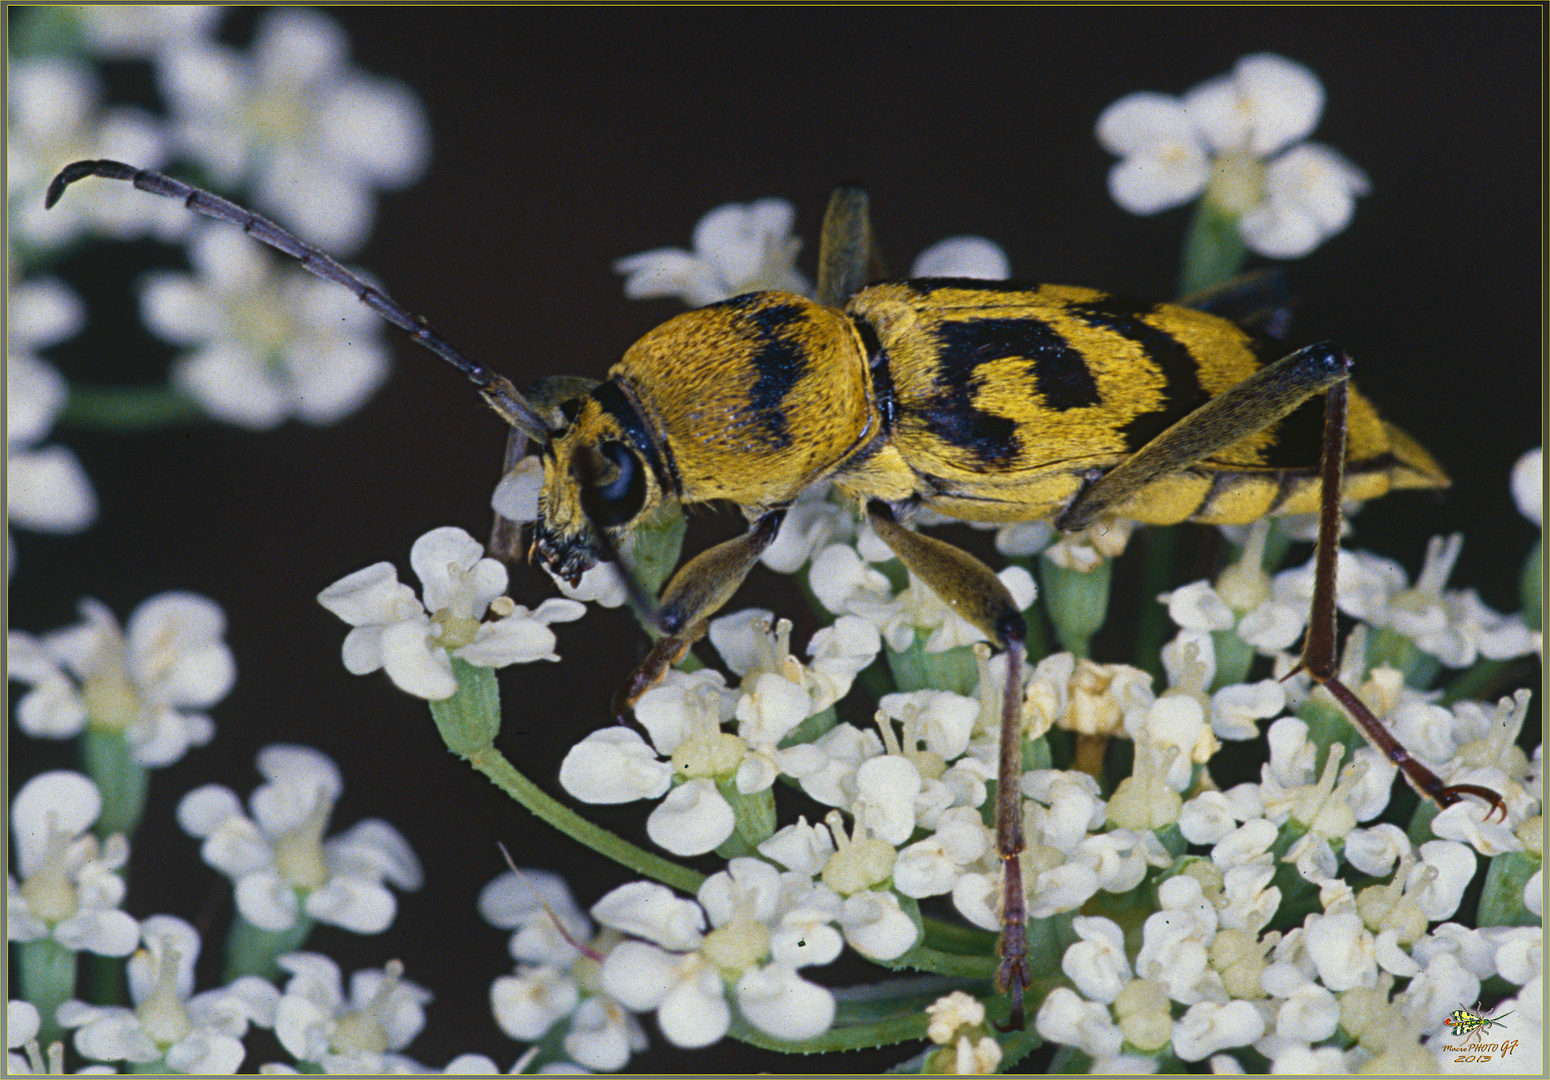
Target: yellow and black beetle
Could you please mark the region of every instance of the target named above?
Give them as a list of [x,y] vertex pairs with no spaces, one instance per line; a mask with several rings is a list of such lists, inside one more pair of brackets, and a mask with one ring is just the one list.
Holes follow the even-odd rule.
[[746,294],[672,318],[635,343],[601,383],[563,377],[544,380],[528,395],[452,346],[423,319],[268,220],[170,177],[113,161],[82,161],[62,169],[45,196],[50,207],[70,184],[89,175],[117,179],[235,225],[355,295],[467,375],[513,430],[509,463],[536,446],[544,470],[532,545],[552,573],[572,581],[617,550],[619,542],[662,503],[731,502],[743,510],[750,530],[691,559],[672,576],[657,603],[636,599],[664,635],[625,686],[631,703],[686,653],[776,536],[785,510],[802,490],[825,478],[856,503],[899,560],[1010,656],[1002,713],[996,840],[1005,872],[998,988],[1013,995],[1012,1025],[1022,1025],[1021,991],[1028,983],[1022,872],[1020,684],[1026,628],[1017,604],[990,569],[966,552],[907,527],[918,508],[983,523],[1048,520],[1067,532],[1105,521],[1246,523],[1271,514],[1321,512],[1316,589],[1302,664],[1426,795],[1445,805],[1469,793],[1501,805],[1496,793],[1471,785],[1448,786],[1412,758],[1335,675],[1334,570],[1341,498],[1363,501],[1393,489],[1446,487],[1447,477],[1425,451],[1348,387],[1349,358],[1327,341],[1281,356],[1281,346],[1206,308],[1230,309],[1231,291],[1187,304],[1134,304],[1098,290],[946,278],[868,284],[873,248],[866,195],[854,187],[836,191],[823,224],[816,300],[779,291]]

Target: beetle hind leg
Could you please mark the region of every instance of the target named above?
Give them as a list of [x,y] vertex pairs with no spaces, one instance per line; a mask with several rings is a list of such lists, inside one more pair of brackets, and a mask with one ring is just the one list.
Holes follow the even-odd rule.
[[1008,661],[1003,695],[999,751],[996,825],[997,849],[1003,868],[1002,928],[998,946],[999,965],[994,979],[997,991],[1012,995],[1012,1007],[1006,1031],[1024,1027],[1023,992],[1033,977],[1028,962],[1026,929],[1027,911],[1020,860],[1025,846],[1022,822],[1021,791],[1022,762],[1021,687],[1025,659],[1026,623],[1010,592],[988,567],[973,556],[941,540],[912,531],[898,521],[891,506],[875,500],[866,506],[869,520],[883,542],[946,603],[1005,651]]
[[1340,499],[1344,480],[1347,386],[1343,379],[1328,389],[1321,461],[1321,493],[1320,520],[1315,559],[1315,582],[1309,624],[1299,665],[1291,674],[1305,670],[1314,682],[1324,687],[1367,738],[1402,770],[1413,787],[1444,808],[1470,794],[1491,805],[1488,819],[1499,807],[1505,820],[1508,811],[1500,794],[1477,784],[1448,785],[1416,759],[1337,676],[1336,605],[1336,565],[1340,528]]

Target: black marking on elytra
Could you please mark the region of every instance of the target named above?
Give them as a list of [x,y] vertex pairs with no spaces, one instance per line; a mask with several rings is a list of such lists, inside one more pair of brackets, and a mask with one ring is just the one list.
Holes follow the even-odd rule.
[[749,360],[757,375],[748,397],[750,419],[763,431],[762,444],[769,449],[790,446],[791,438],[786,422],[784,403],[787,396],[807,371],[808,357],[801,333],[810,324],[810,315],[802,304],[771,304],[759,293],[731,298],[719,305],[741,311],[746,325],[742,335],[750,347]]
[[1145,322],[1144,317],[1156,310],[1156,305],[1139,303],[1105,294],[1091,300],[1070,303],[1067,308],[1070,314],[1091,326],[1111,332],[1140,346],[1147,357],[1163,374],[1162,408],[1137,417],[1121,430],[1129,450],[1137,450],[1170,426],[1204,404],[1211,396],[1200,383],[1198,366],[1189,349],[1170,334]]
[[1030,317],[948,320],[937,326],[937,366],[934,378],[936,393],[920,413],[929,430],[952,444],[969,450],[986,465],[1003,465],[1014,459],[1022,448],[1014,420],[977,407],[974,400],[984,381],[978,370],[984,365],[1008,359],[1026,359],[1028,374],[1044,407],[1057,411],[1094,407],[1102,402],[1097,384],[1085,357],[1050,324]]
[[852,316],[852,321],[860,336],[865,350],[871,376],[874,404],[881,418],[881,433],[885,436],[892,432],[898,411],[896,391],[892,377],[890,357],[881,342],[874,327],[864,318]]

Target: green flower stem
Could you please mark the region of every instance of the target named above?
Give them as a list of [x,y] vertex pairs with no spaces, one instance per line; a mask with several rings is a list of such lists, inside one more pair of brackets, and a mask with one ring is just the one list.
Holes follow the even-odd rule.
[[1046,558],[1041,560],[1040,573],[1041,594],[1046,612],[1055,630],[1056,639],[1063,648],[1081,659],[1089,656],[1092,636],[1103,626],[1107,614],[1112,574],[1112,560],[1103,559],[1089,571],[1067,569]]
[[1179,292],[1184,297],[1224,282],[1241,271],[1247,256],[1238,225],[1238,219],[1204,198],[1197,204],[1195,215],[1184,243]]
[[1500,854],[1491,858],[1479,904],[1477,921],[1479,926],[1538,926],[1541,919],[1528,910],[1523,901],[1524,889],[1530,877],[1542,867],[1542,857],[1531,852],[1523,851]]
[[866,1024],[833,1028],[814,1039],[798,1042],[779,1039],[756,1028],[734,1013],[728,1033],[734,1039],[757,1048],[785,1053],[804,1054],[876,1048],[925,1038],[929,1018],[923,1009],[893,1019]]
[[128,387],[93,387],[72,384],[68,399],[60,418],[60,423],[95,430],[118,431],[139,431],[181,426],[206,420],[207,416],[193,399],[166,386]]
[[1486,688],[1495,683],[1512,665],[1507,661],[1486,659],[1480,659],[1444,689],[1440,704],[1447,706],[1462,700],[1481,697]]
[[973,696],[978,685],[978,671],[972,646],[961,646],[934,653],[926,652],[927,635],[917,630],[911,645],[902,652],[896,652],[885,645],[885,654],[896,685],[901,692],[910,692],[923,689],[946,690],[966,696]]
[[746,794],[737,791],[735,776],[717,777],[715,782],[718,791],[733,810],[735,823],[733,834],[716,849],[717,855],[728,860],[742,856],[757,856],[757,845],[765,841],[774,833],[777,823],[773,787]]
[[19,992],[16,996],[33,1004],[40,1014],[39,1045],[45,1047],[64,1036],[55,1018],[58,1007],[74,995],[77,971],[78,954],[50,937],[17,944]]
[[313,926],[313,920],[303,911],[298,910],[295,923],[288,929],[271,931],[254,926],[238,913],[227,935],[223,981],[228,983],[242,976],[253,975],[273,981],[283,975],[275,959],[281,955],[296,951],[304,944]]
[[122,729],[111,729],[89,724],[84,730],[79,743],[79,753],[84,773],[97,785],[103,799],[103,810],[94,827],[96,834],[103,839],[117,832],[131,838],[143,815],[148,789],[149,770],[134,761]]
[[883,962],[883,966],[896,970],[910,969],[929,972],[938,975],[979,980],[988,980],[994,976],[998,963],[994,945],[988,950],[972,954],[943,951],[918,944],[895,960]]
[[172,1072],[166,1063],[165,1057],[148,1062],[128,1062],[128,1074],[147,1075],[166,1075]]
[[1386,664],[1402,672],[1406,686],[1424,688],[1432,685],[1441,667],[1439,660],[1419,647],[1413,640],[1390,627],[1378,627],[1369,638],[1365,671]]
[[493,670],[453,659],[453,669],[460,688],[451,699],[429,702],[432,716],[449,750],[459,755],[530,812],[563,833],[633,871],[684,892],[694,894],[705,876],[637,847],[589,821],[557,801],[511,765],[492,743],[500,724],[499,689]]
[[972,956],[993,956],[998,936],[992,932],[952,922],[947,922],[930,917],[923,917],[924,938],[921,946],[929,950]]

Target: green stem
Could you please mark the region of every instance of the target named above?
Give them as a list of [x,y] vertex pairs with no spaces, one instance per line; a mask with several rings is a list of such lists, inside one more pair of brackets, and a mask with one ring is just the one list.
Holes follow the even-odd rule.
[[313,926],[312,918],[299,910],[295,922],[289,929],[272,931],[256,927],[239,914],[231,925],[226,942],[226,959],[223,980],[228,983],[242,976],[254,975],[274,982],[282,973],[275,959],[279,956],[298,950],[305,942]]
[[37,1037],[39,1044],[45,1047],[64,1036],[55,1016],[59,1006],[74,995],[78,955],[51,937],[18,943],[19,997],[33,1004],[39,1010],[40,1026]]
[[60,418],[60,423],[89,429],[112,431],[138,431],[181,426],[203,421],[208,417],[194,400],[166,386],[149,386],[139,387],[83,386],[71,385],[68,400]]
[[429,702],[431,713],[448,747],[537,817],[589,848],[640,874],[686,893],[696,893],[705,876],[647,851],[598,826],[561,804],[510,764],[492,742],[500,723],[499,692],[494,670],[452,660],[459,689],[451,699]]
[[1180,296],[1188,296],[1230,279],[1240,271],[1247,257],[1236,217],[1225,213],[1204,197],[1196,206],[1196,211],[1184,244],[1180,282]]
[[1446,706],[1462,700],[1479,697],[1485,688],[1495,682],[1510,665],[1505,661],[1482,658],[1446,687],[1439,704]]
[[103,839],[117,832],[132,837],[143,815],[148,791],[149,769],[135,762],[122,729],[111,729],[90,724],[84,729],[79,745],[79,752],[84,772],[97,786],[103,798],[103,808],[93,830]]
[[1524,905],[1524,890],[1528,880],[1542,868],[1542,856],[1526,851],[1504,853],[1493,857],[1490,861],[1478,908],[1477,925],[1482,926],[1536,926],[1541,921]]

